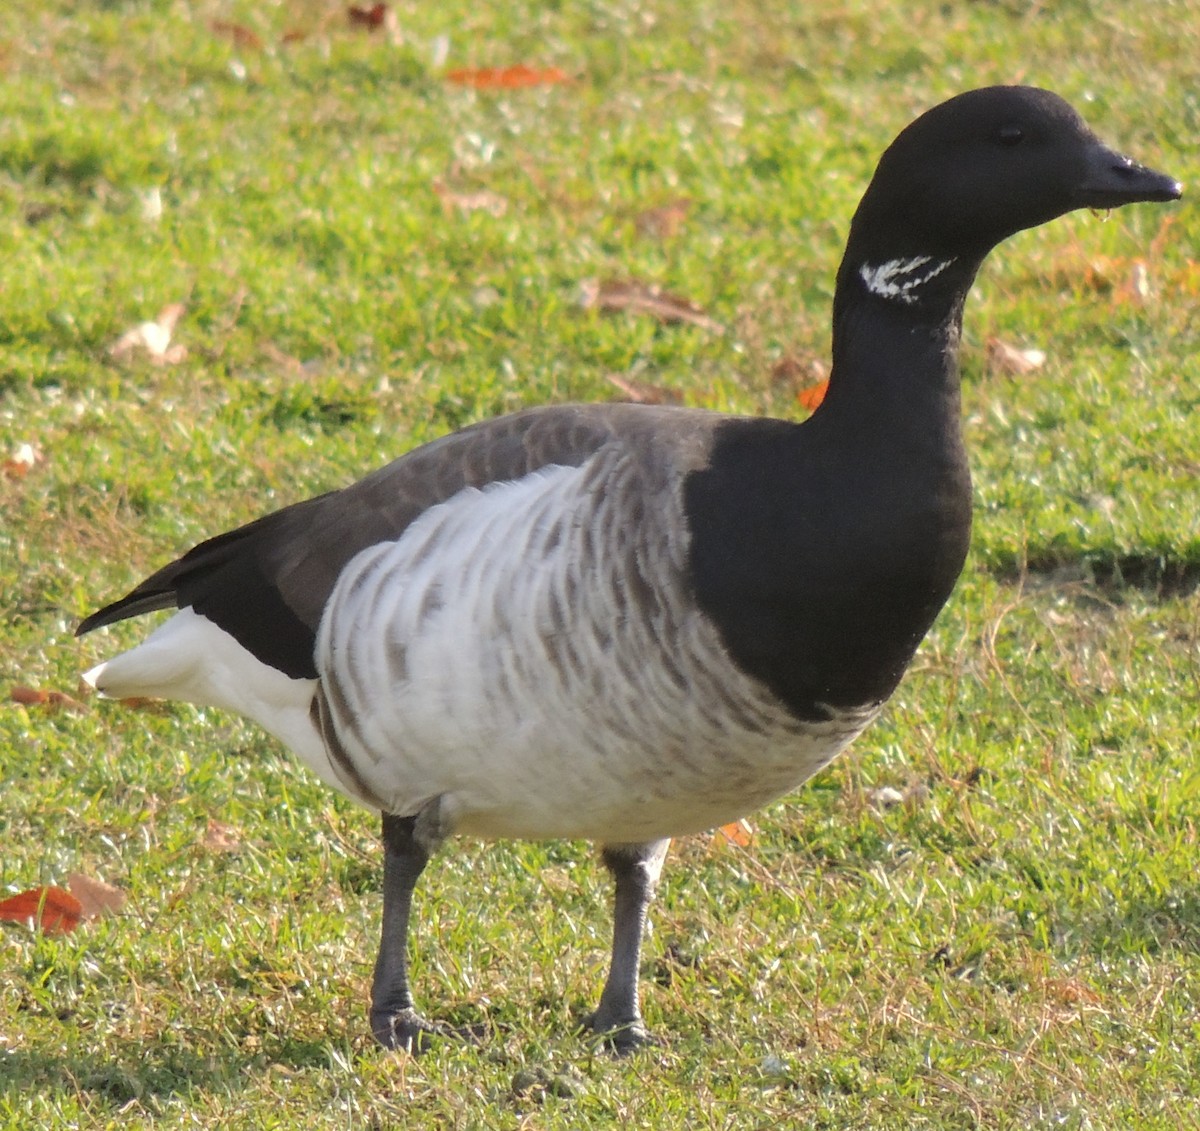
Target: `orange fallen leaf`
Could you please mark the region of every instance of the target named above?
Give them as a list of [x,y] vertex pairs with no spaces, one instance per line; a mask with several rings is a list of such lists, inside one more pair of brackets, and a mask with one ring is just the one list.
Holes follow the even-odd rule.
[[211,22],[210,27],[214,33],[230,38],[240,47],[250,50],[261,51],[264,46],[262,38],[244,25],[219,19]]
[[82,917],[82,905],[76,897],[64,889],[51,885],[47,885],[17,894],[0,902],[0,921],[15,922],[24,922],[48,935],[64,934],[76,929]]
[[712,332],[724,332],[724,326],[706,314],[701,307],[691,301],[665,291],[659,286],[634,280],[587,280],[581,285],[580,302],[585,309],[595,309],[607,313],[624,312],[648,315],[665,324],[691,324]]
[[1047,359],[1044,351],[1014,346],[996,337],[987,340],[986,351],[986,361],[989,372],[1018,376],[1028,375],[1042,366]]
[[816,384],[798,390],[796,397],[798,404],[809,412],[813,412],[822,404],[828,389],[829,381],[825,379]]
[[83,920],[95,919],[104,914],[110,914],[120,912],[128,899],[126,893],[114,886],[80,873],[70,873],[67,881],[70,894],[76,897],[80,905],[80,914]]
[[677,390],[658,386],[615,372],[610,372],[605,375],[607,380],[624,395],[624,399],[633,403],[654,404],[671,404],[678,403],[683,399]]
[[720,827],[714,835],[714,839],[720,839],[722,843],[726,843],[739,847],[748,847],[753,841],[754,833],[753,826],[744,818]]
[[534,68],[526,64],[517,64],[508,67],[460,68],[446,72],[445,79],[452,84],[472,87],[476,89],[512,89],[569,82],[571,77],[559,67]]

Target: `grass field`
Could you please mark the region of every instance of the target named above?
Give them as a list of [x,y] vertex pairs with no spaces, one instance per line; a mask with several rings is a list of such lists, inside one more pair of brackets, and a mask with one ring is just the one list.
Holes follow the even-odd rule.
[[[674,846],[644,956],[644,1010],[665,1045],[621,1061],[594,1051],[574,1030],[600,992],[610,919],[606,876],[586,844],[454,844],[426,875],[413,957],[420,1001],[431,1015],[495,1030],[482,1046],[445,1044],[419,1061],[373,1048],[364,1015],[380,902],[375,820],[311,781],[274,743],[242,721],[183,706],[11,702],[15,687],[80,695],[77,673],[146,631],[136,623],[75,641],[76,621],[203,536],[349,480],[451,427],[531,403],[619,398],[617,385],[713,408],[794,416],[827,351],[831,285],[848,220],[881,149],[913,114],[959,89],[1004,80],[1049,85],[1076,103],[1105,138],[1192,185],[1200,172],[1200,1],[783,4],[780,0],[393,3],[394,26],[352,27],[342,4],[228,0],[17,0],[0,9],[0,557],[0,895],[84,873],[127,892],[125,909],[58,938],[0,927],[0,1127],[231,1128],[1200,1128],[1200,733],[1200,360],[1200,223],[1193,203],[1070,217],[1012,240],[986,265],[967,309],[963,384],[977,495],[975,546],[965,577],[889,710],[848,757],[754,821],[749,847],[697,837]],[[660,286],[703,312],[681,323],[581,305],[612,279]],[[517,65],[561,69],[570,80],[496,91],[448,82],[449,69]],[[172,303],[183,305],[165,357],[113,345]],[[996,363],[994,340],[1047,354],[1037,370],[1019,375]]]

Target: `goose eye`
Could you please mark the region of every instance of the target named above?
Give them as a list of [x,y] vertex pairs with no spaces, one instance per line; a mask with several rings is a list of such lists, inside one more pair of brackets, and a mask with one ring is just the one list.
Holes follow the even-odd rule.
[[995,135],[999,143],[1007,147],[1012,147],[1021,143],[1024,138],[1024,133],[1020,126],[1014,125],[1001,126]]

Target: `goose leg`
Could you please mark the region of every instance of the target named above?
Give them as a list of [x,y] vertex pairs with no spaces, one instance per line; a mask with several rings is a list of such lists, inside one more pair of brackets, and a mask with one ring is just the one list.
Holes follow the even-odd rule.
[[381,941],[375,966],[371,998],[370,1023],[375,1038],[387,1048],[418,1052],[428,1045],[430,1037],[444,1032],[441,1027],[425,1019],[416,1011],[408,980],[408,935],[414,888],[440,838],[424,835],[424,813],[414,817],[397,817],[384,813],[382,820],[382,837],[385,850]]
[[601,858],[615,880],[615,894],[612,955],[609,973],[596,1011],[590,1019],[590,1026],[619,1053],[626,1053],[652,1040],[640,1014],[638,983],[641,942],[649,904],[653,896],[670,841],[666,839],[635,845],[604,846]]

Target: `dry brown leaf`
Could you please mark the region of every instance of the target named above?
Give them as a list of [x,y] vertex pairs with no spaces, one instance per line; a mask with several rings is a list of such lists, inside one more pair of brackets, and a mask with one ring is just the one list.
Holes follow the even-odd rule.
[[828,375],[828,367],[821,359],[814,357],[802,357],[789,353],[782,356],[771,368],[770,375],[772,382],[778,385],[790,386],[798,390],[826,380]]
[[81,909],[81,917],[86,920],[97,918],[104,914],[114,914],[122,910],[127,900],[127,895],[119,888],[78,872],[68,875],[67,887],[80,903]]
[[1099,1004],[1102,1000],[1101,996],[1089,987],[1074,979],[1048,979],[1042,984],[1048,995],[1065,1004]]
[[45,707],[49,710],[65,709],[78,712],[84,712],[88,709],[85,704],[64,692],[24,686],[15,686],[10,691],[9,696],[11,701],[20,705]]
[[303,377],[306,373],[305,364],[298,358],[286,352],[270,341],[265,341],[260,345],[260,350],[265,360],[296,377]]
[[61,708],[77,712],[86,712],[88,708],[84,703],[76,699],[67,693],[51,689],[48,693],[48,705],[55,709]]
[[378,2],[369,7],[364,7],[351,5],[347,9],[347,16],[351,27],[357,28],[373,35],[383,34],[393,44],[400,44],[402,40],[398,18],[395,11],[386,3]]
[[4,475],[11,479],[24,479],[37,464],[44,462],[45,458],[39,447],[31,443],[20,443],[14,449],[12,455],[0,463]]
[[1101,293],[1111,292],[1124,274],[1125,266],[1123,260],[1102,256],[1092,256],[1087,262],[1082,273],[1083,281],[1087,287]]
[[484,211],[495,217],[503,216],[507,210],[508,202],[504,197],[488,190],[462,191],[452,190],[439,180],[434,180],[433,185],[434,191],[438,196],[447,215],[456,211],[467,214],[476,211]]
[[1024,376],[1035,371],[1046,362],[1046,354],[1041,350],[1014,346],[996,337],[988,338],[986,349],[986,363],[989,372],[1015,376]]
[[376,31],[381,28],[388,17],[388,4],[375,4],[367,8],[361,8],[357,5],[351,4],[345,12],[352,28],[364,28],[368,31]]
[[647,209],[638,213],[634,219],[635,226],[638,232],[644,236],[664,240],[672,238],[678,234],[690,211],[692,202],[684,197],[659,206]]
[[264,48],[264,43],[261,37],[251,30],[243,25],[229,21],[221,20],[213,20],[210,25],[212,31],[216,34],[232,39],[237,46],[249,50],[260,51]]
[[183,303],[172,303],[162,309],[154,321],[144,322],[126,332],[109,349],[110,356],[115,359],[123,359],[138,351],[144,350],[155,364],[176,364],[187,356],[186,346],[170,344],[176,326],[186,309]]
[[609,313],[626,312],[650,316],[665,324],[690,324],[711,332],[722,333],[725,329],[722,324],[709,316],[695,303],[665,291],[657,285],[634,280],[593,280],[585,280],[581,285],[580,302],[583,307]]
[[1043,980],[1042,987],[1048,997],[1064,1005],[1099,1005],[1103,1000],[1100,994],[1079,980],[1072,978],[1048,978]]
[[210,818],[207,824],[206,830],[201,842],[204,848],[213,852],[238,852],[242,846],[242,841],[236,829],[225,823]]
[[656,405],[679,403],[683,398],[677,390],[658,386],[615,372],[610,372],[605,374],[607,380],[623,394],[623,399],[633,403],[652,404]]
[[49,700],[49,692],[25,686],[15,686],[10,691],[10,700],[20,705],[46,705]]

